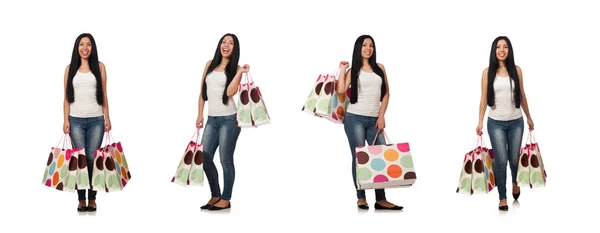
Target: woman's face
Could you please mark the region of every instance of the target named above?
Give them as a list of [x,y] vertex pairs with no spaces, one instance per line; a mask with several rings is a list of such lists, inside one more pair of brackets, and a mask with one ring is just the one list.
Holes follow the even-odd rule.
[[225,36],[221,42],[220,48],[221,52],[221,55],[226,58],[228,58],[231,56],[233,49],[235,45],[234,44],[233,38],[230,36]]
[[505,61],[508,55],[509,51],[508,45],[505,40],[499,40],[496,46],[496,56],[499,61]]
[[89,57],[92,51],[92,45],[91,40],[87,37],[83,37],[80,41],[79,43],[78,50],[80,57],[86,59]]
[[364,59],[368,59],[371,57],[374,50],[374,47],[373,42],[370,38],[366,38],[363,42],[362,45],[361,54]]

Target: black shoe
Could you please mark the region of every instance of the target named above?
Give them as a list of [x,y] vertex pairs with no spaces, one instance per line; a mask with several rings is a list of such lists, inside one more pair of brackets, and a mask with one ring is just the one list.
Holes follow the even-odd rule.
[[375,203],[375,209],[382,210],[401,210],[404,208],[401,206],[394,205],[394,207],[386,207],[381,205],[377,203]]
[[368,204],[359,204],[357,205],[359,209],[368,210],[369,208]]
[[508,211],[508,205],[504,205],[506,206],[499,206],[499,210],[506,211]]
[[[206,204],[202,206],[199,208],[205,210],[210,208],[213,204]],[[220,198],[215,202],[216,204],[219,200],[220,202]]]
[[84,207],[77,207],[77,211],[80,212],[84,212],[88,211],[87,206],[82,206]]
[[91,207],[93,206],[88,206],[86,207],[88,212],[95,212],[97,208],[96,206]]
[[518,200],[518,199],[520,195],[520,190],[519,192],[515,194],[515,193],[512,194],[514,199],[514,200]]
[[213,205],[209,207],[208,206],[208,210],[214,211],[217,210],[222,210],[231,208],[231,203],[227,203],[229,204],[225,207],[218,207]]

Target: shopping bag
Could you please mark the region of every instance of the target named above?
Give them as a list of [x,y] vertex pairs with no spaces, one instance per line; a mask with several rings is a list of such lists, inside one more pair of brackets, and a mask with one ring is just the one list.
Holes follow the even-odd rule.
[[267,110],[262,94],[259,88],[255,83],[252,77],[249,73],[246,73],[246,79],[248,84],[250,101],[249,101],[251,109],[252,123],[254,127],[270,123],[270,117]]
[[238,86],[238,90],[239,96],[238,95],[237,119],[236,118],[238,127],[253,127],[254,123],[252,120],[252,116],[251,114],[252,110],[250,104],[250,94],[249,83],[246,77]]
[[[56,147],[52,147],[48,157],[42,182],[45,186],[62,191],[75,191],[79,188],[83,189],[89,187],[89,177],[84,174],[82,175],[86,179],[78,179],[78,174],[79,170],[83,170],[87,171],[87,163],[85,159],[85,153],[83,148],[74,148],[72,143],[68,134],[64,134]],[[83,161],[80,161],[80,156],[83,156]],[[61,140],[63,143],[62,147],[60,144]],[[71,147],[67,148],[69,144]]]
[[124,186],[121,181],[117,171],[117,165],[111,147],[111,143],[112,145],[110,134],[105,132],[105,136],[103,141],[103,145],[95,151],[93,166],[92,183],[92,190],[104,192],[110,192],[121,191]]
[[322,89],[317,100],[315,113],[320,116],[328,116],[332,111],[332,107],[331,103],[334,96],[337,93],[335,89],[336,80],[336,76],[331,74],[327,74],[323,83]]
[[362,146],[356,147],[356,181],[358,190],[373,189],[408,187],[412,186],[416,180],[416,174],[410,149],[409,142],[390,144],[387,136],[384,131],[386,141],[386,145],[373,145],[378,135],[378,133],[375,137],[373,144],[369,146]]
[[528,138],[526,144],[521,148],[520,152],[517,176],[518,184],[521,186],[528,186],[531,188],[544,187],[546,184],[546,180],[547,176],[545,168],[539,147],[539,145],[535,139],[532,129],[531,131],[530,129]]
[[456,190],[457,193],[469,195],[476,194],[486,194],[493,190],[495,186],[494,164],[495,165],[493,150],[485,146],[482,136],[478,136],[476,147],[464,155],[458,186]]
[[315,115],[317,102],[323,88],[324,82],[328,76],[329,75],[319,75],[304,104],[302,111],[306,112],[312,115]]
[[200,137],[200,128],[198,128],[195,134],[196,138],[194,141],[194,135],[191,139],[177,168],[176,173],[172,178],[171,182],[184,186],[192,185],[195,186],[203,186],[204,181],[203,158],[203,144],[199,143]]
[[127,161],[122,145],[120,141],[115,142],[115,141],[110,132],[108,132],[110,138],[112,142],[109,146],[109,149],[114,158],[115,166],[118,178],[121,183],[122,187],[124,188],[131,178],[131,173]]

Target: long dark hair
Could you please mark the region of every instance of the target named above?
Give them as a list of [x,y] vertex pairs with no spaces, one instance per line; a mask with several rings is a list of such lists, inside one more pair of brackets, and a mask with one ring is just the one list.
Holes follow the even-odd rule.
[[520,84],[518,75],[514,59],[514,51],[511,43],[509,39],[505,36],[499,36],[493,41],[491,49],[490,56],[488,71],[487,103],[490,107],[495,105],[495,94],[493,86],[499,64],[498,60],[496,56],[496,48],[499,41],[502,40],[506,41],[508,48],[508,55],[505,62],[505,65],[509,75],[509,78],[513,81],[515,85],[513,95],[514,95],[515,105],[516,108],[520,108],[521,96]]
[[69,67],[67,83],[66,92],[66,98],[69,103],[74,103],[74,94],[73,79],[79,69],[81,65],[81,58],[78,50],[79,44],[82,38],[87,38],[91,41],[92,45],[91,53],[88,58],[88,62],[90,69],[96,80],[96,100],[99,105],[103,105],[104,96],[102,84],[101,79],[101,74],[98,57],[98,50],[94,39],[92,35],[88,33],[83,33],[77,37],[73,48],[71,60]]
[[226,36],[230,36],[233,38],[234,44],[232,53],[230,57],[230,60],[226,67],[224,71],[227,78],[225,87],[223,93],[222,102],[226,105],[229,99],[226,92],[227,88],[235,76],[238,68],[238,64],[240,55],[240,48],[239,41],[236,35],[229,33],[221,37],[218,44],[213,58],[207,70],[202,86],[202,97],[204,101],[208,101],[206,82],[205,78],[221,63],[222,59],[221,48],[221,44]]
[[362,35],[355,41],[352,61],[351,68],[351,75],[350,98],[350,103],[354,104],[357,102],[358,92],[358,81],[359,71],[361,70],[363,63],[362,52],[361,54],[363,41],[368,38],[372,40],[373,44],[373,51],[371,56],[368,60],[369,64],[372,68],[375,73],[380,76],[382,80],[380,102],[386,94],[387,88],[385,84],[384,73],[382,69],[378,65],[376,59],[376,51],[375,42],[373,38],[369,35]]

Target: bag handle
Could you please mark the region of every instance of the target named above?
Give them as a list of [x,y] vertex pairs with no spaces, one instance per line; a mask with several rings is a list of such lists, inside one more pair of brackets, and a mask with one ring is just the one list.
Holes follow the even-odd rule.
[[385,131],[383,130],[379,131],[378,131],[374,139],[373,138],[372,146],[376,144],[375,143],[377,139],[380,132],[383,132],[385,139],[386,142],[384,143],[386,144],[390,142],[390,141]]
[[[194,151],[198,145],[198,140],[200,140],[200,133],[202,128],[196,128],[196,131],[195,129],[194,133],[191,138],[190,141],[194,141],[195,143],[194,147]],[[196,139],[194,140],[194,135]]]
[[[61,141],[62,143],[62,147],[66,147],[67,145],[71,145],[71,147],[70,149],[74,149],[75,148],[74,144],[71,139],[69,134],[63,134],[61,138],[58,142],[56,147],[55,148],[65,149],[69,149],[70,148],[61,148]],[[67,141],[71,143],[67,144]]]

